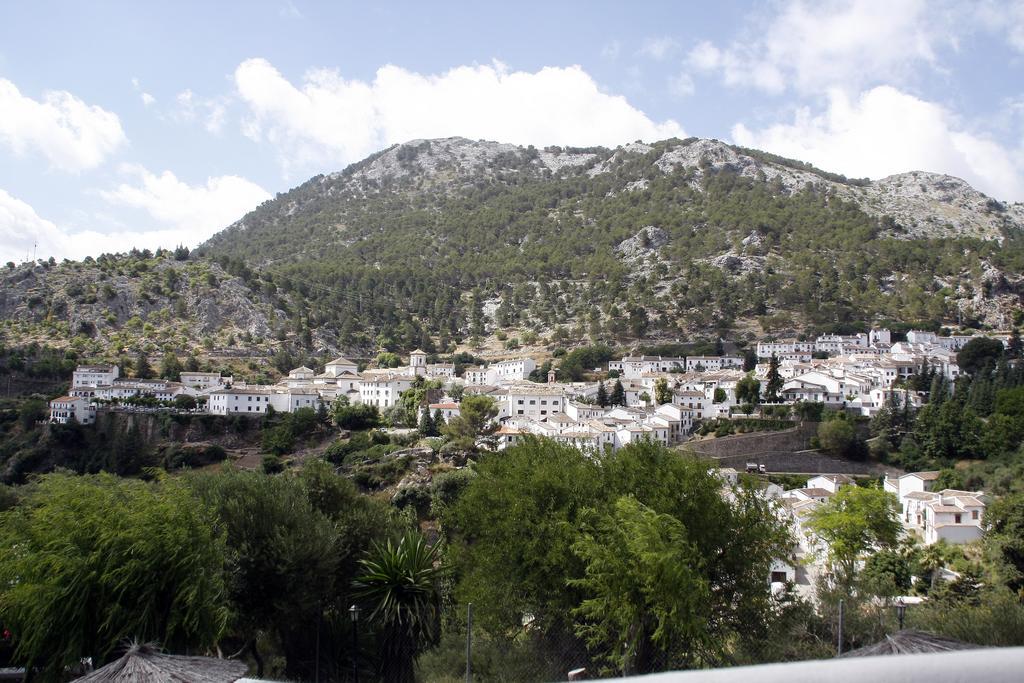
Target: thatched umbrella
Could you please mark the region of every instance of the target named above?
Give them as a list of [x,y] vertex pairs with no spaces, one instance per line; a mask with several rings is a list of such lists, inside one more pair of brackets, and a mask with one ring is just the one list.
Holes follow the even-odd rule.
[[877,643],[844,653],[841,657],[854,657],[926,653],[959,650],[975,649],[979,646],[916,630],[902,630],[885,637],[885,639]]
[[172,655],[159,652],[154,646],[134,644],[121,658],[83,677],[76,679],[74,683],[233,683],[246,673],[247,667],[244,662],[206,657]]

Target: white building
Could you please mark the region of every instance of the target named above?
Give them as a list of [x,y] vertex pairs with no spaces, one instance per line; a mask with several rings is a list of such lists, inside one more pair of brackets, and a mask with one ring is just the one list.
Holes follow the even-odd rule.
[[359,389],[360,399],[363,404],[375,406],[381,409],[387,409],[397,404],[401,394],[411,388],[415,377],[407,374],[399,374],[383,371],[368,371],[363,374]]
[[472,385],[483,385],[487,384],[487,368],[482,366],[472,366],[464,368],[463,379],[465,384]]
[[218,372],[182,372],[180,375],[180,381],[182,385],[202,393],[211,389],[227,387],[231,385],[234,378],[230,376],[224,377]]
[[49,405],[50,411],[50,423],[66,424],[73,420],[81,424],[90,424],[95,421],[95,406],[91,405],[87,399],[83,397],[62,396],[51,401]]
[[252,386],[250,387],[234,387],[214,390],[210,393],[207,408],[208,412],[215,415],[224,415],[245,414],[250,415],[265,414],[271,403],[272,391],[270,387],[262,386]]
[[513,382],[527,380],[532,372],[536,369],[536,362],[532,359],[527,357],[496,362],[487,367],[484,384],[491,384],[498,385]]
[[521,382],[509,386],[507,392],[507,414],[512,417],[526,417],[536,419],[541,419],[553,414],[563,412],[566,407],[566,398],[563,387]]
[[353,375],[358,374],[358,368],[357,364],[343,357],[338,357],[325,365],[325,370],[322,377],[338,377],[342,375],[349,374]]
[[730,368],[743,368],[744,358],[737,356],[687,356],[685,370],[688,372],[698,372],[713,371]]
[[982,523],[985,505],[980,499],[982,493],[946,489],[938,492],[914,492],[907,494],[905,511],[901,521],[908,530],[918,533],[927,546],[942,540],[952,544],[969,543],[982,537]]
[[119,377],[119,368],[115,365],[92,365],[90,366],[78,366],[73,374],[72,381],[72,389],[110,385]]
[[453,418],[461,415],[461,411],[460,404],[456,402],[448,401],[447,402],[433,403],[429,404],[428,408],[432,416],[436,414],[437,411],[440,411],[446,423]]

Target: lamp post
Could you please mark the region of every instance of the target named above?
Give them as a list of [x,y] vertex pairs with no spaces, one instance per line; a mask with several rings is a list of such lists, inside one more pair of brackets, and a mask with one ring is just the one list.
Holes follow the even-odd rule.
[[353,680],[358,683],[359,681],[358,652],[359,654],[358,635],[359,619],[361,610],[355,603],[349,608],[349,612],[353,626],[352,631],[353,636],[352,641],[352,664]]
[[898,619],[899,629],[901,632],[904,628],[904,621],[905,617],[906,605],[902,599],[901,599],[896,602],[896,607]]

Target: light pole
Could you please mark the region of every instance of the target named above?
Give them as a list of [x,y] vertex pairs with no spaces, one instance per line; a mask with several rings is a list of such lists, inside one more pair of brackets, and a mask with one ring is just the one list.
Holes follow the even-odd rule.
[[359,619],[361,611],[357,604],[352,604],[349,610],[353,628],[352,629],[353,636],[352,641],[352,666],[353,680],[358,683],[359,681],[358,652],[359,654],[358,635]]
[[899,629],[901,632],[904,628],[904,621],[905,617],[906,605],[902,599],[901,599],[896,602],[896,607],[898,619]]

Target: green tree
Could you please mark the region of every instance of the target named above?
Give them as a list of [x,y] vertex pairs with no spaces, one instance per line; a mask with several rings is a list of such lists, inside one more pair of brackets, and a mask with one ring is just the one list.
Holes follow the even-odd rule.
[[335,424],[340,428],[354,431],[371,429],[381,425],[381,419],[377,407],[367,404],[350,405],[346,402],[342,403],[339,398],[332,406],[332,418]]
[[709,582],[701,571],[704,562],[699,550],[689,539],[685,523],[667,514],[659,514],[630,496],[618,498],[608,516],[598,516],[592,527],[571,548],[586,564],[584,576],[569,581],[587,596],[574,611],[582,620],[576,630],[590,648],[604,652],[604,658],[623,675],[646,673],[671,663],[661,661],[660,654],[681,649],[699,652],[712,647],[710,627],[714,603]]
[[984,548],[1001,583],[1014,592],[1019,594],[1024,588],[1024,492],[998,498],[986,511],[984,522],[985,531]]
[[415,679],[414,664],[418,655],[438,642],[440,635],[440,573],[436,566],[439,560],[437,546],[430,546],[418,532],[407,532],[396,544],[389,539],[386,543],[374,545],[366,558],[360,560],[361,569],[354,583],[357,597],[370,606],[369,621],[380,629],[380,667],[378,672],[381,680],[412,683]]
[[673,402],[672,401],[672,393],[668,386],[668,381],[664,378],[660,378],[655,382],[654,393],[655,400],[659,405]]
[[609,397],[604,382],[599,382],[597,391],[596,400],[597,404],[601,407],[607,407],[609,403]]
[[152,379],[154,375],[154,372],[147,355],[144,350],[140,350],[136,357],[134,365],[134,376],[139,379]]
[[823,450],[834,455],[848,455],[857,440],[856,432],[853,425],[845,419],[834,419],[820,423],[817,434],[820,445]]
[[183,366],[177,357],[173,352],[166,352],[161,360],[160,373],[160,377],[174,381],[178,381],[183,370]]
[[65,668],[90,655],[98,664],[106,661],[124,639],[157,640],[172,652],[212,648],[224,631],[228,616],[223,572],[225,546],[211,509],[196,499],[180,479],[149,483],[103,475],[82,477],[54,474],[42,477],[27,494],[23,504],[0,514],[0,621],[17,634],[16,659],[25,665],[43,667],[48,679],[59,680]]
[[769,362],[769,369],[766,377],[765,398],[766,402],[773,403],[777,402],[781,400],[781,393],[784,383],[779,370],[779,362],[777,357],[773,354]]
[[464,397],[460,405],[460,414],[451,418],[445,426],[444,433],[454,441],[458,441],[471,448],[478,437],[490,435],[498,428],[493,419],[498,415],[498,408],[495,402],[491,397],[479,395]]
[[398,355],[392,352],[381,352],[376,358],[377,365],[381,368],[395,368],[401,366],[401,360]]
[[419,431],[422,436],[430,437],[439,435],[439,432],[430,412],[429,407],[423,407],[420,413],[418,428]]
[[1004,348],[1001,341],[987,337],[978,336],[969,340],[957,353],[957,363],[961,370],[972,376],[976,375],[982,370],[993,368],[998,360],[1003,356]]
[[760,390],[761,386],[760,381],[755,378],[752,373],[748,373],[737,382],[735,390],[736,398],[738,403],[748,403],[752,405],[757,405],[760,401]]
[[869,549],[876,546],[883,548],[894,546],[903,528],[897,518],[897,503],[895,497],[881,489],[852,486],[846,486],[810,513],[808,527],[826,546],[829,559],[838,572],[839,580],[848,584],[854,579],[857,560]]
[[609,399],[611,405],[624,406],[626,405],[626,396],[623,384],[618,378],[615,383]]
[[35,427],[36,423],[45,419],[48,417],[48,405],[44,400],[38,399],[30,399],[23,402],[18,410],[18,418],[23,431],[30,431]]
[[225,571],[230,578],[231,631],[246,643],[248,652],[257,661],[258,675],[262,677],[263,657],[256,644],[262,632],[273,634],[285,659],[285,673],[289,679],[310,680],[314,674],[318,620],[321,624],[321,673],[334,669],[337,680],[350,668],[349,660],[337,660],[337,653],[351,655],[348,608],[352,601],[351,579],[357,572],[359,559],[374,542],[388,536],[396,527],[386,504],[358,494],[354,484],[323,461],[308,459],[299,473],[286,472],[273,477],[257,472],[224,470],[215,474],[194,473],[188,481],[199,497],[214,507],[226,536],[228,550]]

